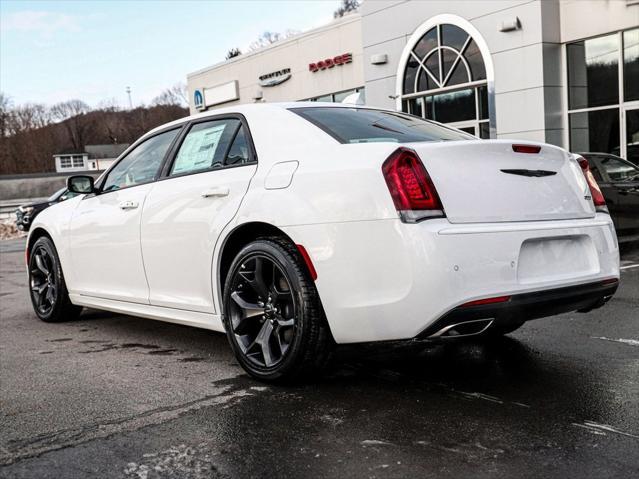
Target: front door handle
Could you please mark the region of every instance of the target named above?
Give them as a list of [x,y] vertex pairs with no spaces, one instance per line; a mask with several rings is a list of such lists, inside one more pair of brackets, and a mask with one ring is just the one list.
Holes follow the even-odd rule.
[[130,200],[126,200],[119,203],[119,208],[123,210],[133,209],[138,208],[139,204],[138,202]]
[[214,187],[201,192],[201,196],[205,198],[214,197],[221,197],[228,196],[230,192],[229,188],[227,187]]

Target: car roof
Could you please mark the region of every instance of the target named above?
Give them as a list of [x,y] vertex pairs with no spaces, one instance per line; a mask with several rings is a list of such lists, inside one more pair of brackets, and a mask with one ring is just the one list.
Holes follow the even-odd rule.
[[159,126],[142,135],[145,137],[154,133],[174,126],[178,126],[189,121],[231,113],[240,114],[249,114],[252,112],[259,111],[263,112],[268,109],[280,111],[295,108],[323,107],[338,108],[362,108],[374,110],[385,110],[383,109],[361,105],[327,102],[303,101],[296,102],[284,102],[262,103],[243,104],[211,110],[191,115]]

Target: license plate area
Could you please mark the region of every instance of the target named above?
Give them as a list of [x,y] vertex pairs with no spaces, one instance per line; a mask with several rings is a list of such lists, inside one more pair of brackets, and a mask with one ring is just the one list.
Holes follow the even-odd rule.
[[586,235],[573,235],[558,237],[529,239],[523,242],[520,251],[517,272],[518,283],[527,284],[572,279],[597,274],[600,269],[599,260],[595,246],[591,238]]

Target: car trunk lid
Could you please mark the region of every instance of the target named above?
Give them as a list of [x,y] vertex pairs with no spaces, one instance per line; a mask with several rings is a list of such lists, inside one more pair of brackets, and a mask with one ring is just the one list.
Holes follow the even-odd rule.
[[[441,199],[446,215],[451,223],[507,222],[591,218],[596,214],[590,195],[590,191],[579,164],[562,149],[544,144],[498,140],[479,140],[432,143],[415,143],[407,145],[417,152],[433,181]],[[514,144],[529,147],[518,149],[525,152],[515,152]]]

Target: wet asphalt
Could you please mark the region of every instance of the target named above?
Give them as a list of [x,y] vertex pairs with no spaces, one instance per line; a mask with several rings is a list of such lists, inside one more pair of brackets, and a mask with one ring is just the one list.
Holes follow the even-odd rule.
[[0,243],[0,478],[93,478],[378,477],[639,477],[639,266],[639,248],[625,248],[621,288],[607,307],[585,314],[574,313],[531,322],[511,335],[494,341],[349,347],[338,350],[335,364],[325,378],[297,387],[270,387],[248,378],[234,360],[224,335],[176,325],[88,310],[79,321],[46,325],[34,317],[29,302],[20,241]]

